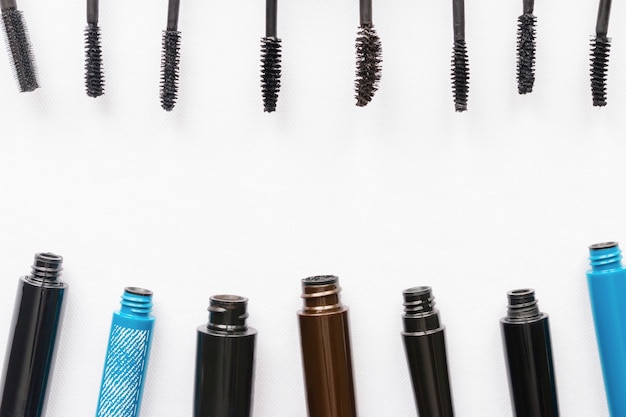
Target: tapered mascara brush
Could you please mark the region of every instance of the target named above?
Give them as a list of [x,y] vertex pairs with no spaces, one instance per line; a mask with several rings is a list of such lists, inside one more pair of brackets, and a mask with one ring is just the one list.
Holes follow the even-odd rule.
[[355,91],[356,105],[361,107],[367,105],[372,99],[375,92],[377,91],[381,77],[382,49],[380,40],[373,25],[372,16],[372,0],[359,0],[360,18],[360,25],[356,41],[356,72]]
[[162,108],[168,111],[172,111],[176,103],[178,92],[178,75],[180,52],[180,37],[181,33],[178,30],[178,23],[180,4],[180,0],[169,0],[168,5],[168,10],[167,27],[163,34],[163,38],[162,42],[163,52],[161,64],[161,89],[160,96]]
[[469,86],[469,72],[467,52],[465,38],[465,23],[464,0],[453,0],[453,18],[454,40],[452,63],[452,74],[451,72],[455,110],[459,112],[467,111],[467,102]]
[[607,37],[609,19],[610,15],[611,0],[600,0],[596,26],[596,36],[591,39],[591,85],[593,104],[595,106],[606,106],[606,81],[610,43],[611,39]]
[[534,0],[523,0],[523,14],[518,17],[517,72],[518,90],[519,94],[524,94],[532,92],[535,79],[535,72],[534,72],[536,44],[535,43],[535,31],[536,17],[533,13],[534,5]]
[[261,81],[264,109],[265,112],[271,112],[275,111],[280,88],[281,66],[281,40],[277,36],[277,0],[266,0],[266,36],[261,39]]
[[0,6],[6,41],[12,62],[14,73],[19,85],[20,91],[25,92],[33,91],[39,87],[37,77],[33,54],[22,12],[18,10],[16,0],[0,0]]
[[102,61],[101,41],[100,30],[98,25],[99,13],[99,0],[87,0],[87,26],[85,30],[85,56],[86,60],[85,67],[85,80],[86,92],[89,97],[97,97],[104,94],[104,79]]

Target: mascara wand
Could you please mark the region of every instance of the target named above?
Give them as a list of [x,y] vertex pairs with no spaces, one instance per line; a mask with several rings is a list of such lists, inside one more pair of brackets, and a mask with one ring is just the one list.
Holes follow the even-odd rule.
[[454,100],[455,104],[455,110],[459,112],[467,111],[467,99],[469,87],[469,72],[467,52],[465,40],[465,23],[464,0],[453,0],[453,18],[454,40],[452,63],[452,70],[451,74]]
[[534,0],[523,0],[523,14],[518,17],[517,72],[518,90],[519,94],[524,94],[532,92],[535,79],[534,71],[536,46],[535,41],[535,32],[536,16],[533,15],[534,4]]
[[180,34],[178,30],[178,20],[179,16],[180,0],[169,0],[168,5],[168,10],[167,27],[163,34],[162,44],[163,52],[161,64],[161,89],[160,96],[162,108],[167,111],[173,110],[177,99],[178,87],[178,70],[179,66]]
[[264,109],[265,112],[271,112],[275,111],[280,88],[281,66],[281,39],[277,38],[277,0],[266,0],[266,36],[261,39],[261,81]]
[[596,26],[596,36],[591,39],[591,86],[593,102],[593,106],[606,106],[606,81],[610,43],[611,39],[607,37],[608,26],[610,14],[611,0],[600,0]]
[[381,43],[372,22],[372,0],[359,0],[360,18],[360,25],[356,41],[356,72],[355,91],[356,105],[362,107],[368,104],[377,90],[381,77],[382,50]]
[[98,97],[104,94],[104,78],[102,64],[102,57],[100,31],[98,24],[99,12],[99,0],[87,0],[87,26],[85,30],[85,56],[86,60],[85,67],[85,80],[86,92],[89,97]]
[[20,92],[28,92],[33,91],[39,87],[37,77],[32,50],[22,12],[18,10],[16,0],[0,0],[0,7],[7,45],[12,61],[15,76],[19,84]]

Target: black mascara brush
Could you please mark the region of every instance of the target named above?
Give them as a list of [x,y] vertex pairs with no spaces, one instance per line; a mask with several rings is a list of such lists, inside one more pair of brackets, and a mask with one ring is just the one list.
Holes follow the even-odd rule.
[[98,0],[87,0],[87,26],[85,29],[85,82],[86,92],[89,97],[97,97],[104,94],[104,79],[102,63],[102,58],[100,29],[98,25],[99,11],[99,4]]
[[167,29],[163,32],[162,46],[163,52],[161,64],[161,89],[160,96],[162,108],[167,111],[173,110],[177,99],[178,89],[178,73],[180,53],[180,37],[181,33],[178,30],[178,23],[180,4],[180,0],[169,0],[168,5]]
[[378,87],[381,77],[382,49],[380,40],[372,23],[372,0],[359,0],[360,18],[360,25],[356,41],[356,72],[355,91],[356,105],[361,107],[367,105],[371,100]]
[[518,17],[517,67],[517,72],[518,90],[519,94],[524,94],[532,92],[535,79],[535,73],[534,71],[536,46],[535,41],[535,31],[536,17],[533,13],[534,5],[534,0],[523,0],[523,14]]
[[277,0],[266,0],[266,36],[261,39],[261,81],[264,109],[265,112],[271,112],[275,111],[278,95],[280,88],[281,66],[281,39],[277,38]]
[[610,14],[611,0],[600,0],[596,26],[596,36],[591,39],[591,86],[593,102],[593,106],[606,106],[606,81],[610,43],[611,39],[607,37],[608,26]]
[[454,40],[452,64],[452,85],[456,112],[462,112],[467,110],[467,99],[469,87],[469,72],[467,52],[465,40],[465,23],[464,0],[453,0],[453,18]]
[[26,92],[33,91],[39,87],[37,77],[32,49],[28,35],[22,12],[18,10],[16,0],[0,0],[0,6],[5,34],[7,45],[12,61],[15,76],[19,84],[20,92]]

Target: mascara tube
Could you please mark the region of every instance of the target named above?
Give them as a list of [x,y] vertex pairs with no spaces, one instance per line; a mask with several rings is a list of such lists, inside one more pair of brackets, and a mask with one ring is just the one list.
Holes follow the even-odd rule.
[[539,310],[533,289],[521,289],[507,292],[508,302],[507,316],[501,319],[501,330],[510,391],[510,395],[514,417],[559,417],[555,376],[553,365],[548,315]]
[[246,325],[248,299],[237,295],[214,295],[210,300],[208,324],[199,326],[197,330],[197,341],[194,404],[194,417],[250,417],[252,412],[255,348],[257,330]]
[[13,319],[10,328],[0,394],[0,417],[42,417],[45,413],[48,388],[51,381],[64,309],[64,299],[68,285],[59,280],[62,268],[62,257],[51,253],[37,253],[35,259],[31,274],[19,279]]
[[431,288],[424,286],[407,289],[403,291],[405,312],[403,317],[404,329],[402,334],[419,416],[424,417],[453,417],[454,415],[448,370],[444,331],[444,326],[440,324],[438,310],[434,307],[435,303]]
[[298,312],[300,329],[303,368],[309,417],[357,417],[353,378],[348,319],[348,308],[341,303],[339,294],[341,290],[336,276],[314,276],[302,280],[303,309]]
[[96,417],[135,417],[139,416],[144,384],[145,382],[155,318],[151,315],[152,305],[152,291],[146,289],[134,287],[126,287],[121,298],[121,307],[119,311],[114,312],[113,316],[97,408]]
[[626,293],[626,271],[622,264],[622,254],[617,242],[605,242],[589,246],[591,270],[587,270],[587,280],[598,346],[603,372],[605,388],[609,410],[612,417],[626,417],[626,303],[623,298]]

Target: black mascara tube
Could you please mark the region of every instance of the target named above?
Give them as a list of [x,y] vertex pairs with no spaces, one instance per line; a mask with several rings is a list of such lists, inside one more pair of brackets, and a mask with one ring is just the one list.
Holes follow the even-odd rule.
[[435,303],[430,287],[415,287],[403,291],[405,311],[403,318],[404,330],[402,334],[419,416],[424,417],[453,417],[454,413],[448,371],[444,330],[444,326],[440,324],[438,310],[434,308]]
[[194,405],[193,417],[251,417],[252,411],[254,372],[254,355],[257,330],[247,326],[247,298],[234,295],[216,295],[211,297],[209,309],[209,321],[207,325],[201,325],[197,330],[197,342]]
[[62,257],[49,253],[36,253],[31,275],[20,278],[13,317],[11,324],[3,374],[0,404],[0,417],[40,417],[44,415],[47,401],[47,394],[55,359],[60,327],[62,320],[64,308],[63,302],[68,285],[59,280],[62,267]]
[[555,375],[553,365],[548,315],[539,310],[533,289],[521,289],[508,292],[508,307],[507,316],[501,320],[502,336],[510,390],[510,394],[514,417],[559,417]]

